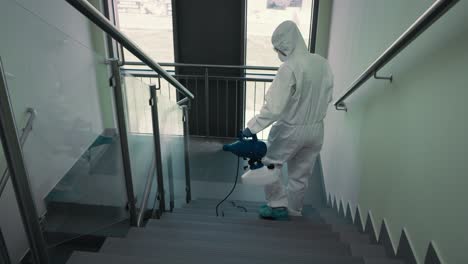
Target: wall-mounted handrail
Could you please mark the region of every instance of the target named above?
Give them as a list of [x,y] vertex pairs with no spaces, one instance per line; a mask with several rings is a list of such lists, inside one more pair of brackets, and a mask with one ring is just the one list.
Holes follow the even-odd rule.
[[194,98],[193,94],[166,71],[140,48],[114,25],[92,5],[86,0],[65,0],[71,5],[77,9],[81,13],[93,22],[100,28],[108,34],[149,67],[159,74],[178,90],[181,93],[190,99]]
[[420,35],[431,25],[435,22],[453,6],[459,0],[436,0],[406,31],[383,52],[350,86],[334,103],[335,108],[338,110],[347,110],[344,100],[350,96],[363,84],[372,77],[384,66]]
[[[19,140],[21,145],[21,147],[23,147],[33,127],[33,123],[36,117],[36,110],[32,108],[27,108],[26,113],[30,115],[29,116],[26,124],[22,130],[22,133]],[[6,168],[3,173],[1,178],[0,179],[0,197],[1,197],[8,181],[10,176],[8,168]]]

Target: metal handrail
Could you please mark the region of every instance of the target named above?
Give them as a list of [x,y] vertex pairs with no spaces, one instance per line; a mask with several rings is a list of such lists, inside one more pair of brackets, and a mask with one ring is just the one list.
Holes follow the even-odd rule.
[[0,229],[0,260],[2,261],[1,263],[7,264],[11,264],[11,261],[6,243],[1,228]]
[[77,9],[81,13],[89,19],[123,46],[146,65],[158,73],[171,84],[181,93],[190,99],[194,99],[194,95],[185,87],[174,78],[149,56],[131,40],[114,25],[92,5],[86,0],[65,0],[71,5]]
[[[276,71],[280,68],[277,67],[261,66],[237,65],[227,65],[205,64],[201,64],[179,63],[169,63],[163,62],[165,63],[159,63],[160,66],[167,67],[187,67],[208,68],[214,68],[235,69],[257,70]],[[145,63],[141,62],[131,61],[126,61],[124,65],[141,66],[145,66]]]
[[[338,110],[347,110],[344,100],[350,96],[371,77],[376,76],[376,73],[400,52],[413,41],[452,7],[459,0],[437,0],[395,41],[358,77],[351,85],[334,103],[335,108]],[[386,79],[392,80],[389,78],[383,78]]]
[[[36,117],[36,110],[32,108],[27,108],[26,113],[29,114],[29,117],[26,124],[22,130],[22,133],[19,140],[21,145],[21,147],[23,147],[29,134],[32,130],[33,126],[33,123]],[[1,197],[8,181],[10,177],[9,170],[10,169],[6,168],[0,179],[0,197]]]
[[189,101],[190,100],[186,97],[178,101],[177,102],[178,105],[181,106]]

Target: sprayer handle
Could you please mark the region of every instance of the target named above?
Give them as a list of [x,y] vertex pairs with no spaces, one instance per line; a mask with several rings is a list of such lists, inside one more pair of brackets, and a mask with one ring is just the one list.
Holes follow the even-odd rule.
[[[239,135],[238,137],[240,141],[242,141],[246,138],[250,138],[248,137],[243,134],[243,130],[240,130]],[[251,134],[253,135],[249,137],[251,137],[253,141],[258,141],[257,135],[255,134]]]

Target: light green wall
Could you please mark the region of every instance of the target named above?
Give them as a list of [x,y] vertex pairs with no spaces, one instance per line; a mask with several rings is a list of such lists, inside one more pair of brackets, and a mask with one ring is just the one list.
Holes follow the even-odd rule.
[[435,240],[449,263],[466,263],[468,259],[465,250],[468,245],[468,233],[465,225],[468,221],[467,198],[468,144],[468,123],[466,119],[467,110],[464,106],[468,93],[466,78],[468,62],[468,34],[447,45],[445,50],[435,53],[425,61],[417,64],[410,74],[399,75],[398,80],[374,101],[370,102],[366,110],[362,130],[362,158],[365,162],[361,183],[360,204],[366,209],[372,209],[379,222],[383,216],[387,218],[394,242],[399,240],[399,232],[404,226],[409,230],[416,250],[420,256],[426,249],[429,240]]
[[[331,110],[327,119],[326,140],[323,153],[325,179],[327,191],[354,206],[359,204],[365,216],[367,211],[371,210],[378,229],[382,220],[386,218],[391,234],[392,241],[396,249],[403,227],[408,232],[419,262],[423,263],[429,241],[434,241],[445,263],[468,263],[466,252],[468,245],[468,218],[466,186],[468,186],[468,137],[467,109],[464,102],[468,95],[467,77],[468,69],[468,2],[461,1],[455,7],[381,71],[381,75],[392,73],[395,79],[393,84],[384,81],[370,80],[347,101],[350,109],[348,113]],[[334,1],[329,57],[335,74],[335,97],[339,96],[368,65],[430,5],[433,1],[402,1],[368,0],[348,1]]]
[[[29,181],[38,212],[41,216],[46,211],[44,198],[102,132],[104,128],[101,104],[101,89],[110,90],[107,78],[102,74],[108,67],[104,63],[104,57],[97,57],[94,51],[98,51],[88,24],[88,20],[65,1],[45,0],[41,1],[29,0],[1,0],[0,5],[0,55],[4,64],[14,113],[19,128],[23,127],[26,117],[25,110],[29,107],[36,109],[37,114],[32,131],[23,149],[23,153],[29,176]],[[0,202],[0,207],[7,217],[0,217],[0,224],[5,236],[12,260],[16,262],[23,256],[28,246],[10,181]],[[0,165],[0,172],[5,167]]]

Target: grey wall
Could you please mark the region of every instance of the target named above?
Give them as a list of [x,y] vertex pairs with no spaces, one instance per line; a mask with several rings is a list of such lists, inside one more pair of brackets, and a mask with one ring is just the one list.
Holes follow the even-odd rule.
[[212,0],[201,0],[197,1],[185,0],[176,0],[174,7],[176,14],[174,31],[176,32],[175,38],[176,46],[176,62],[191,63],[227,65],[242,65],[244,61],[244,40],[243,36],[244,32],[243,26],[244,12],[244,1],[234,0],[226,0],[222,1]]
[[[87,20],[64,1],[2,0],[0,4],[0,55],[4,63],[14,111],[18,126],[22,126],[25,121],[25,108],[34,107],[38,113],[34,128],[23,150],[37,207],[40,215],[45,212],[43,198],[48,193],[102,131],[103,127],[98,89],[103,80],[96,75],[105,67],[103,56],[94,53],[93,42],[90,25]],[[1,214],[0,223],[8,244],[12,259],[17,262],[28,247],[23,231],[12,189],[10,183],[0,201]],[[0,168],[3,172],[4,165]]]
[[[467,165],[468,130],[465,103],[468,93],[466,76],[468,65],[468,2],[460,1],[456,6],[380,71],[381,75],[394,74],[394,83],[370,79],[347,101],[349,112],[337,112],[331,107],[326,120],[326,137],[322,154],[327,192],[355,208],[359,204],[364,215],[371,209],[378,230],[383,219],[387,221],[393,246],[397,249],[401,230],[406,229],[418,260],[422,264],[429,241],[434,241],[445,263],[467,263],[466,249],[468,245],[466,224],[468,220],[466,207]],[[339,96],[389,45],[413,23],[434,1],[334,0],[329,50],[329,58],[335,77],[335,99]]]
[[319,0],[319,11],[317,25],[316,53],[324,57],[328,57],[328,48],[329,42],[330,26],[333,0]]

